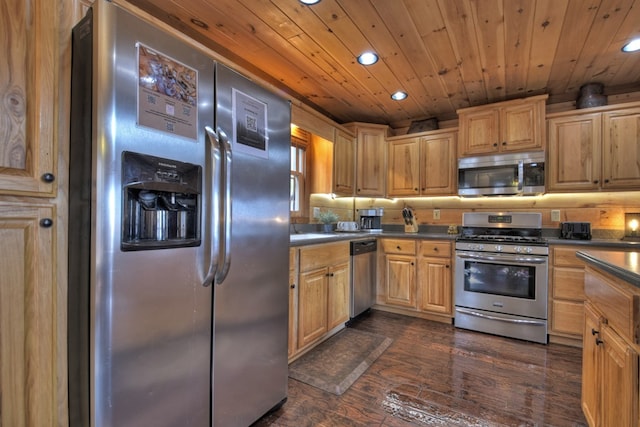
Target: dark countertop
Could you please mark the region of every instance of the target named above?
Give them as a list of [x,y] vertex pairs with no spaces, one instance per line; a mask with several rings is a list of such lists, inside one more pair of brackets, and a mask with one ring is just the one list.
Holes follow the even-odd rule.
[[375,233],[361,232],[335,232],[329,233],[313,232],[294,234],[290,234],[290,245],[291,247],[322,243],[326,243],[345,240],[349,241],[370,239],[375,238],[401,238],[414,239],[437,240],[455,240],[458,234],[436,233],[423,232],[413,233],[406,233],[402,231],[384,231]]
[[576,252],[576,256],[589,264],[625,281],[634,286],[640,288],[640,252],[636,251],[629,252],[621,251],[580,250]]

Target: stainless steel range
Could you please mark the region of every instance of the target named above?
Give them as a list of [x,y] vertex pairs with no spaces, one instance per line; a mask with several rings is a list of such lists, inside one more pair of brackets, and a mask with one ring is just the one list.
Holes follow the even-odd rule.
[[456,242],[455,277],[454,281],[455,297],[455,326],[461,328],[532,341],[547,344],[548,243],[542,236],[542,219],[539,213],[474,213],[463,213],[462,231]]

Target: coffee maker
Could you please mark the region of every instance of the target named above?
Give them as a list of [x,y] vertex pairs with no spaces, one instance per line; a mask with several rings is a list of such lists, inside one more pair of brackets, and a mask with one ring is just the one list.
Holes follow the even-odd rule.
[[360,209],[359,208],[358,213],[360,218],[359,222],[361,231],[372,233],[382,232],[382,220],[384,208],[380,207],[376,207],[378,208]]

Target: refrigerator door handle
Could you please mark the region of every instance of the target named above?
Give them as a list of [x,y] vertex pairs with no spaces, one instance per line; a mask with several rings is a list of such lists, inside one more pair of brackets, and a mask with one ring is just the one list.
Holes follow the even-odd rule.
[[209,219],[209,241],[210,247],[209,258],[203,265],[208,265],[206,274],[203,282],[203,286],[207,286],[211,285],[215,277],[218,267],[218,262],[220,254],[220,231],[221,201],[222,195],[220,190],[222,185],[222,151],[220,142],[218,136],[214,130],[207,126],[205,130],[207,142],[206,146],[210,170],[205,172],[206,187],[210,190],[209,203],[210,207],[208,215]]
[[222,149],[223,155],[223,166],[222,170],[223,180],[223,185],[222,189],[223,193],[221,198],[222,202],[222,215],[220,231],[222,235],[220,257],[221,269],[215,274],[215,283],[219,284],[223,282],[229,272],[231,261],[231,253],[230,249],[231,243],[231,220],[232,216],[231,191],[232,179],[231,181],[232,161],[232,148],[228,137],[222,129],[218,127],[217,131]]

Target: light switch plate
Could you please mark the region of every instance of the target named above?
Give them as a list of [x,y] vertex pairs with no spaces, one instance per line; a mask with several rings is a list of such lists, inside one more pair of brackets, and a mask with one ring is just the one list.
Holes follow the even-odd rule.
[[313,218],[318,218],[320,214],[320,208],[318,207],[314,207],[313,210]]
[[551,210],[551,221],[555,222],[559,222],[560,220],[560,210]]
[[439,220],[440,218],[440,210],[438,209],[434,209],[433,212],[433,219]]

